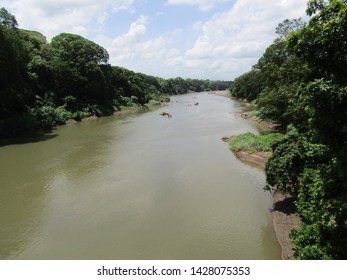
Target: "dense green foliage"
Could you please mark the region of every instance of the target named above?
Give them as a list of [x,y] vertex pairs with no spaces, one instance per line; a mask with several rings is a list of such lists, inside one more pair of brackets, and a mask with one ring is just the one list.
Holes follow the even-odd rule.
[[230,88],[231,95],[241,99],[246,99],[250,101],[256,100],[258,112],[258,116],[262,119],[272,120],[280,123],[285,126],[291,122],[291,119],[296,110],[296,101],[292,93],[298,91],[302,82],[307,75],[307,68],[305,62],[297,56],[289,52],[286,46],[286,36],[295,30],[302,28],[304,24],[300,18],[293,20],[286,20],[279,24],[276,30],[279,38],[275,40],[273,44],[268,47],[265,52],[256,65],[254,65],[252,70],[235,79]]
[[[283,22],[277,31],[283,30],[288,33],[279,37],[266,51],[252,71],[254,77],[240,77],[237,86],[252,89],[253,93],[239,91],[233,82],[231,89],[233,95],[256,100],[260,118],[279,122],[288,130],[282,141],[276,142],[273,146],[274,151],[266,166],[267,188],[275,187],[284,192],[289,192],[294,195],[297,212],[302,220],[301,228],[293,232],[295,253],[297,259],[347,259],[347,88],[347,2],[343,0],[310,0],[308,4],[307,12],[310,17],[308,24],[296,24],[292,21]],[[288,28],[282,28],[289,24]]]
[[42,128],[46,129],[65,123],[67,119],[80,120],[85,117],[93,115],[99,116],[111,114],[125,106],[142,105],[147,103],[156,104],[169,101],[169,95],[186,93],[190,91],[199,92],[213,90],[223,90],[231,86],[229,82],[177,78],[171,79],[164,79],[134,72],[126,69],[108,64],[109,55],[105,49],[97,44],[78,35],[65,33],[55,36],[49,44],[43,35],[37,32],[19,29],[16,19],[6,9],[0,8],[0,138],[15,136]]
[[251,153],[255,152],[272,151],[272,148],[273,144],[283,139],[283,135],[279,133],[271,133],[264,135],[259,136],[254,134],[250,132],[246,132],[246,133],[241,134],[234,137],[230,142],[230,146],[231,150],[236,151],[242,150]]

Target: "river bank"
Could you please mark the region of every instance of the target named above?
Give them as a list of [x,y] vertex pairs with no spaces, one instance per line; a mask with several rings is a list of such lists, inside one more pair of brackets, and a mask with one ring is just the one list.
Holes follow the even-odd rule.
[[[300,218],[296,214],[296,212],[293,198],[290,195],[281,193],[281,192],[274,190],[272,197],[272,207],[271,211],[273,223],[274,230],[279,244],[280,244],[282,252],[281,251],[281,256],[283,260],[294,259],[294,251],[292,241],[290,234],[292,229],[298,229],[300,226]],[[240,150],[234,152],[235,156],[242,161],[253,164],[264,171],[266,164],[267,160],[271,157],[272,153],[270,152],[257,152],[249,153],[245,151]],[[228,140],[231,141],[232,137]]]
[[[156,104],[151,103],[145,104],[141,106],[141,105],[124,106],[119,110],[112,113],[112,115],[118,117],[122,118],[138,113],[150,111],[168,105],[169,102],[162,102],[160,103],[154,103]],[[75,124],[81,122],[98,119],[98,118],[103,117],[109,117],[109,115],[95,116],[97,115],[93,115],[86,117],[80,119],[82,120],[70,119],[66,120],[66,123],[61,126],[72,124]]]
[[[300,226],[300,219],[296,214],[294,199],[290,195],[284,194],[274,189],[272,197],[272,207],[271,211],[274,230],[282,251],[281,256],[283,260],[293,259],[295,253],[293,247],[292,240],[290,236],[292,229],[298,229]],[[248,152],[243,150],[232,151],[239,160],[252,164],[263,170],[265,169],[266,163],[271,156],[273,152]],[[258,121],[254,115],[248,111],[246,112],[238,112],[234,115],[254,121]],[[269,122],[263,121],[259,123],[264,129],[275,130],[280,125]],[[228,137],[223,137],[222,140],[228,143],[233,140],[235,136]],[[248,104],[249,108],[252,104]]]

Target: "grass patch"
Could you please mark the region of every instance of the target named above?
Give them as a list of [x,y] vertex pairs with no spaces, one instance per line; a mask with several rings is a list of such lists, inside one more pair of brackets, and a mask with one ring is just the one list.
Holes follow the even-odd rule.
[[238,135],[231,140],[230,145],[231,150],[236,151],[242,150],[247,152],[250,153],[259,152],[272,151],[271,146],[272,148],[272,144],[283,139],[283,135],[279,133],[272,133],[264,135],[259,136],[249,132]]

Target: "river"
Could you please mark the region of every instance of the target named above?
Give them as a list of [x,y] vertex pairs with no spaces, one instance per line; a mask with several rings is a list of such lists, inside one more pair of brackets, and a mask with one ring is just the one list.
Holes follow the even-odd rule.
[[[16,144],[0,146],[0,259],[206,259],[280,259],[280,249],[273,230],[270,211],[271,199],[270,194],[263,191],[265,176],[263,171],[239,161],[229,149],[228,144],[221,141],[221,137],[249,131],[258,132],[257,124],[233,115],[242,109],[242,105],[230,99],[205,93],[195,93],[172,97],[169,105],[155,110],[134,114],[99,118],[59,127],[46,135]],[[161,116],[162,110],[171,113],[173,118]]]

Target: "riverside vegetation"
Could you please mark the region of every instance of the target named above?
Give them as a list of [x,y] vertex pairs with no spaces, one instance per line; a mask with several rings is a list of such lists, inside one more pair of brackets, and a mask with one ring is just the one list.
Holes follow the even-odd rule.
[[124,68],[108,64],[109,55],[105,49],[97,44],[78,35],[65,33],[55,36],[49,43],[41,33],[25,30],[19,28],[15,17],[4,8],[0,8],[0,138],[12,137],[63,124],[70,119],[80,120],[86,117],[108,115],[125,107],[134,106],[141,106],[148,103],[154,105],[169,101],[169,95],[186,93],[193,91],[198,92],[212,90],[223,90],[230,86],[230,82],[192,79],[183,79],[179,77],[170,79],[164,79],[140,73],[136,73]]
[[242,134],[233,137],[231,143],[230,141],[230,146],[231,150],[235,151],[239,151],[240,150],[245,151],[249,153],[260,152],[267,152],[272,150],[272,145],[277,141],[279,141],[283,139],[283,135],[279,133],[272,133],[264,135],[259,136],[249,132]]
[[[297,213],[302,221],[301,227],[291,232],[296,259],[347,259],[347,89],[347,4],[345,0],[310,0],[307,5],[308,23],[304,23],[301,19],[287,20],[279,24],[276,32],[279,36],[267,49],[252,70],[235,79],[230,87],[231,95],[237,98],[255,102],[257,106],[257,115],[259,119],[272,121],[280,124],[284,135],[272,144],[273,155],[266,164],[267,189],[275,187],[282,192],[291,194],[294,198]],[[238,140],[256,137],[251,135],[247,135]],[[232,145],[236,146],[238,137]]]

